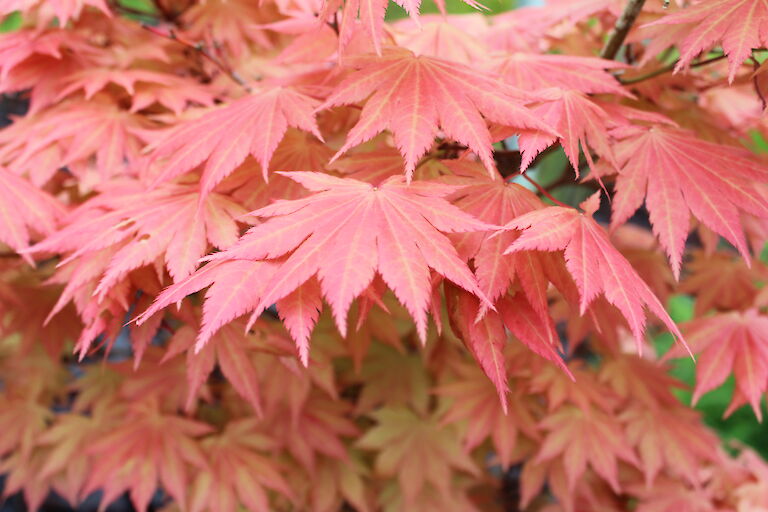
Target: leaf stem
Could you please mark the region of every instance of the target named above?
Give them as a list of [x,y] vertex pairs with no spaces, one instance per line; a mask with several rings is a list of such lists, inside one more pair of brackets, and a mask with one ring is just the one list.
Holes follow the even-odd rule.
[[567,204],[560,201],[553,196],[543,187],[538,183],[528,176],[526,172],[522,172],[521,175],[530,183],[535,186],[538,191],[545,197],[551,201],[559,206],[567,208],[575,208],[572,206]]
[[[675,61],[663,67],[643,75],[631,78],[623,79],[617,76],[617,80],[624,85],[628,85],[637,83],[654,78],[663,74],[673,71],[680,60],[675,60]],[[689,66],[692,68],[703,66],[719,61],[727,57],[723,54],[707,59],[693,63]]]
[[612,60],[614,59],[643,7],[645,0],[629,0],[610,33],[607,41],[600,53],[600,57],[605,59]]

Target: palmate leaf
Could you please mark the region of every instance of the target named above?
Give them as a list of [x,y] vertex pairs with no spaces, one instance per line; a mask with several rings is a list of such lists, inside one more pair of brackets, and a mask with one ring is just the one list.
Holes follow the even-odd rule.
[[405,174],[409,182],[419,160],[430,148],[439,129],[449,137],[465,145],[479,156],[491,175],[495,175],[495,165],[492,155],[492,139],[485,120],[519,129],[538,130],[551,135],[556,133],[523,105],[528,100],[525,94],[493,77],[463,65],[431,57],[417,56],[404,49],[390,49],[382,55],[357,58],[358,69],[338,85],[320,108],[358,103],[366,100],[358,122],[349,132],[346,141],[333,159],[338,157],[349,149],[370,139],[387,128],[394,134],[395,144],[405,159]]
[[[339,39],[342,46],[349,41],[357,27],[361,26],[372,41],[377,53],[381,55],[381,41],[384,36],[384,19],[388,4],[388,0],[325,0],[319,18],[329,21],[336,16],[338,9],[342,8]],[[395,0],[412,18],[417,19],[422,0]],[[461,0],[466,4],[479,9],[483,8],[482,4],[473,0]],[[437,7],[445,14],[445,0],[436,0]]]
[[145,69],[119,69],[88,68],[68,74],[62,81],[65,88],[59,90],[55,100],[59,101],[74,92],[82,90],[87,100],[111,85],[118,85],[132,96],[131,112],[139,111],[157,102],[168,108],[178,115],[182,113],[188,103],[195,103],[205,106],[211,106],[214,102],[214,92],[207,86],[191,79]]
[[597,409],[586,410],[570,405],[566,405],[549,415],[539,425],[547,433],[537,455],[531,463],[538,464],[554,459],[556,464],[563,464],[569,490],[573,491],[579,479],[589,466],[607,482],[615,492],[620,493],[618,464],[620,460],[639,466],[639,462],[627,439],[621,425],[617,419]]
[[[92,186],[93,182],[135,174],[134,164],[139,160],[143,138],[152,123],[144,117],[121,108],[115,100],[104,94],[98,94],[89,100],[77,99],[63,101],[51,108],[21,119],[0,132],[0,162],[18,173],[46,177],[35,179],[37,183],[44,182],[59,169],[65,166],[80,179],[83,186]],[[95,169],[90,165],[95,159]]]
[[647,486],[651,487],[658,475],[663,469],[687,480],[693,485],[698,484],[701,478],[699,468],[707,462],[716,462],[716,451],[711,448],[719,442],[714,433],[703,425],[698,413],[678,403],[674,407],[660,408],[630,407],[620,415],[620,420],[626,423],[626,434],[629,445],[636,448]]
[[521,385],[513,387],[513,396],[508,401],[508,405],[513,410],[505,414],[503,408],[499,407],[497,390],[476,366],[466,364],[457,368],[458,378],[438,388],[437,393],[456,400],[441,420],[446,423],[466,421],[467,427],[463,434],[466,451],[472,451],[490,436],[502,467],[507,468],[511,464],[519,439],[526,438],[540,440],[539,433],[534,414],[539,412],[540,405],[532,395],[527,395]]
[[208,510],[215,510],[223,512],[233,512],[241,509],[237,504],[242,503],[248,510],[258,512],[267,512],[271,510],[266,489],[274,490],[293,500],[291,489],[280,472],[275,460],[267,455],[268,451],[274,448],[275,443],[256,431],[257,420],[246,418],[227,422],[223,432],[205,438],[201,443],[202,452],[209,464],[206,468],[198,471],[190,488],[189,511],[194,512],[202,512]]
[[587,94],[616,94],[626,96],[627,92],[608,71],[626,68],[625,64],[604,59],[566,55],[526,53],[517,52],[494,61],[494,68],[507,83],[521,89],[535,91],[544,88],[555,87],[563,89],[572,89]]
[[105,0],[6,0],[0,6],[0,16],[4,16],[12,13],[18,11],[29,14],[36,12],[37,16],[38,25],[43,26],[47,25],[55,18],[61,26],[65,26],[69,21],[76,20],[86,8],[96,8],[106,15],[111,17],[111,12]]
[[495,303],[499,311],[484,312],[480,317],[481,306],[477,298],[466,292],[446,285],[446,300],[450,322],[455,334],[462,339],[496,389],[503,411],[507,413],[508,370],[504,354],[508,339],[506,328],[529,349],[538,355],[552,362],[573,378],[558,352],[562,348],[553,323],[549,317],[542,317],[529,303],[522,293],[517,293],[512,297],[504,296]]
[[[47,235],[53,232],[57,223],[65,214],[64,208],[51,196],[44,191],[37,188],[26,180],[0,166],[0,241],[6,244],[15,250],[22,250],[27,248],[31,232]],[[24,256],[31,262],[29,255]]]
[[369,287],[377,271],[414,318],[419,336],[426,339],[427,313],[431,293],[430,268],[478,297],[484,297],[474,277],[444,233],[492,229],[492,225],[478,221],[447,202],[444,197],[456,191],[457,187],[421,181],[407,186],[401,177],[390,178],[378,187],[352,179],[343,179],[320,173],[298,172],[281,173],[317,193],[306,198],[290,201],[282,200],[251,213],[269,220],[252,228],[231,248],[206,258],[213,261],[184,281],[164,291],[138,321],[143,322],[158,310],[212,284],[204,307],[203,326],[198,339],[198,351],[221,325],[247,312],[257,315],[275,302],[298,346],[302,362],[308,363],[308,339],[324,297],[331,306],[338,330],[345,336],[347,331],[347,314],[353,300]]
[[744,150],[701,140],[689,132],[673,128],[656,126],[648,130],[637,131],[622,141],[616,150],[619,172],[616,183],[617,192],[612,205],[613,212],[612,223],[614,227],[625,222],[645,201],[654,231],[668,255],[675,276],[679,277],[685,241],[688,234],[690,213],[715,232],[731,242],[748,261],[749,252],[740,222],[739,213],[744,212],[763,218],[768,218],[768,199],[753,183],[768,182],[768,167],[753,159]]
[[[566,90],[552,89],[547,91],[548,101],[532,109],[538,117],[561,133],[559,140],[574,171],[579,177],[579,156],[581,147],[590,168],[594,168],[593,160],[588,147],[601,157],[610,162],[614,161],[613,151],[608,133],[609,129],[616,126],[620,120],[612,116],[584,94],[575,90]],[[521,170],[526,170],[539,153],[559,139],[547,133],[535,132],[520,134],[519,143],[523,158],[521,164]]]
[[[749,402],[758,418],[762,420],[762,415],[760,402],[768,386],[768,316],[760,315],[755,309],[744,312],[734,312],[724,313],[695,320],[682,326],[694,352],[699,354],[693,399],[694,403],[704,394],[718,387],[733,373],[736,385],[732,401],[725,414],[729,414],[742,405]],[[665,357],[683,356],[678,348],[674,348]]]
[[[205,253],[209,244],[223,248],[234,243],[237,238],[238,228],[234,218],[245,213],[240,206],[222,194],[210,194],[202,203],[196,186],[184,185],[166,185],[148,192],[137,182],[121,182],[82,205],[69,218],[66,226],[28,250],[33,253],[57,252],[66,254],[60,265],[76,260],[86,261],[92,257],[96,266],[104,249],[112,247],[116,250],[105,269],[96,274],[101,276],[95,295],[101,299],[129,272],[162,257],[174,281],[182,280],[195,269],[198,261]],[[57,307],[64,306],[77,283],[71,282]]]
[[202,351],[196,353],[192,351],[197,333],[193,325],[185,325],[175,331],[168,343],[168,349],[161,362],[163,362],[183,352],[187,352],[187,375],[188,389],[186,406],[188,410],[192,409],[201,387],[207,381],[217,362],[224,375],[238,394],[251,405],[257,414],[261,415],[258,380],[250,355],[255,347],[254,339],[249,339],[242,325],[230,324],[219,330]]
[[686,8],[662,18],[645,26],[662,25],[686,25],[690,28],[680,33],[683,38],[678,44],[681,55],[674,71],[686,68],[696,56],[712,47],[715,43],[720,42],[729,62],[729,81],[732,82],[740,65],[750,56],[751,50],[768,44],[768,0],[707,0],[697,2]]
[[212,430],[208,424],[162,411],[154,398],[132,403],[126,416],[126,421],[116,427],[109,433],[89,445],[87,450],[93,457],[93,469],[83,491],[86,495],[100,488],[104,490],[103,502],[110,503],[128,489],[133,504],[137,510],[146,510],[159,482],[182,506],[186,503],[188,470],[187,465],[191,464],[200,469],[207,467],[207,461],[194,439]]
[[316,193],[304,199],[278,202],[251,213],[269,220],[251,229],[229,250],[210,256],[210,260],[269,260],[290,254],[273,276],[266,281],[265,291],[257,310],[287,297],[298,287],[317,274],[322,294],[331,306],[339,331],[345,336],[347,313],[352,301],[370,285],[377,271],[415,319],[419,336],[425,340],[427,324],[427,310],[431,294],[430,268],[478,297],[484,297],[470,271],[444,233],[485,230],[493,226],[474,219],[446,201],[444,197],[454,192],[456,187],[430,182],[420,182],[406,185],[401,177],[390,178],[377,187],[356,180],[339,178],[319,173],[282,173]]
[[203,197],[243,162],[249,154],[260,162],[265,180],[272,156],[289,127],[292,126],[311,133],[323,140],[313,116],[313,110],[317,104],[315,100],[290,88],[275,87],[257,91],[228,105],[214,109],[193,120],[184,122],[170,129],[165,136],[147,148],[151,153],[151,161],[161,161],[161,170],[155,178],[156,183],[171,180],[205,162],[200,186]]
[[457,429],[449,426],[441,426],[437,418],[433,416],[423,417],[404,407],[387,407],[370,414],[379,424],[375,427],[369,430],[357,443],[360,448],[378,451],[375,466],[376,472],[384,477],[397,478],[402,490],[406,504],[411,503],[425,486],[429,483],[446,495],[450,492],[452,470],[458,470],[471,474],[477,474],[477,469],[473,461],[461,448]]
[[[534,266],[528,255],[503,254],[504,250],[518,235],[512,231],[495,236],[487,232],[471,232],[451,235],[461,255],[466,258],[472,258],[480,287],[490,301],[495,301],[506,291],[517,277],[534,305],[546,310],[546,298],[542,296],[547,284],[538,285],[537,281],[543,280],[543,269]],[[454,171],[467,175],[473,179],[456,194],[454,204],[471,215],[484,222],[495,225],[503,225],[521,215],[543,207],[544,203],[532,192],[517,184],[491,178],[478,172],[477,165],[472,165],[468,170],[465,165],[461,168],[447,160],[446,164]]]
[[645,306],[658,317],[681,343],[685,344],[681,333],[655,295],[626,260],[611,243],[606,233],[591,217],[598,208],[600,195],[598,191],[580,206],[585,212],[581,213],[575,209],[562,207],[552,207],[527,213],[507,224],[504,229],[517,229],[523,233],[506,249],[507,253],[535,250],[540,251],[564,251],[566,266],[579,290],[581,315],[585,313],[589,305],[600,293],[624,315],[636,340],[638,351],[642,351],[643,337],[646,320],[644,310]]

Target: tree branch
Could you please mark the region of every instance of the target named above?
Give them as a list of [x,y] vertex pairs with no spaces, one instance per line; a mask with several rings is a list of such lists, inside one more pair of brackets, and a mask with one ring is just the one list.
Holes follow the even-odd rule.
[[[663,67],[643,75],[627,79],[623,79],[619,77],[616,78],[621,84],[626,85],[634,84],[640,82],[656,77],[674,70],[678,63],[678,60],[675,61]],[[726,58],[724,54],[690,64],[690,68],[694,68],[710,64]]]
[[600,53],[601,58],[612,60],[614,59],[643,7],[645,0],[629,0],[624,10],[616,22],[614,27],[609,34],[608,40]]

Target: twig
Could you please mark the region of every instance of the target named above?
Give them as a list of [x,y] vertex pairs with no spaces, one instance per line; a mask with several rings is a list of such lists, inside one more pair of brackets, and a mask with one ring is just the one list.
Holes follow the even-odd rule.
[[[654,78],[663,74],[673,71],[680,60],[675,60],[675,61],[663,67],[643,75],[627,79],[623,79],[619,77],[617,79],[622,85],[628,85],[637,83]],[[710,64],[726,58],[724,54],[690,64],[690,68],[694,68]]]
[[572,206],[567,204],[560,201],[553,196],[543,187],[527,175],[524,171],[521,176],[533,185],[534,185],[539,192],[544,196],[559,206],[567,208],[575,208]]
[[252,89],[244,79],[235,71],[218,59],[206,48],[204,44],[200,42],[196,43],[192,43],[181,38],[177,34],[174,30],[170,30],[166,33],[158,28],[142,23],[142,28],[158,36],[166,38],[177,42],[201,55],[213,64],[228,77],[251,94]]
[[608,40],[600,53],[600,57],[611,60],[615,58],[636,19],[643,7],[645,0],[629,0],[622,13],[617,20],[614,27],[609,34]]

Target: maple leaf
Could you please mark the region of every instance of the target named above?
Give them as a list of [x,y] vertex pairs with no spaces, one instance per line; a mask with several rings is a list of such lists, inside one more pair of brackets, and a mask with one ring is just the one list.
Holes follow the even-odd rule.
[[551,361],[570,374],[558,352],[559,341],[552,322],[549,318],[541,318],[519,293],[512,298],[504,297],[497,301],[498,312],[486,312],[481,315],[481,305],[475,296],[446,285],[446,298],[451,326],[457,336],[461,338],[473,354],[478,363],[496,388],[503,411],[507,413],[507,370],[503,353],[508,339],[505,328],[509,330],[531,350],[542,357]]
[[626,423],[626,434],[629,445],[636,448],[645,478],[646,486],[650,487],[663,468],[675,475],[685,478],[694,485],[700,482],[699,468],[707,462],[716,462],[716,453],[711,448],[719,443],[715,435],[703,426],[698,413],[687,408],[678,405],[668,408],[658,408],[631,407],[620,414],[620,419]]
[[33,396],[10,396],[5,392],[0,398],[0,402],[3,411],[0,415],[0,423],[5,433],[0,444],[0,454],[5,455],[12,451],[17,451],[22,458],[28,457],[39,435],[45,430],[47,422],[51,419],[52,413],[46,405],[41,403]]
[[205,437],[200,444],[203,455],[208,462],[208,468],[198,472],[189,490],[190,497],[189,510],[193,512],[201,512],[205,510],[218,510],[225,512],[239,510],[238,502],[249,510],[263,512],[271,510],[266,489],[271,489],[291,499],[293,498],[291,490],[281,474],[276,463],[264,453],[274,448],[275,442],[255,431],[257,420],[246,418],[227,422],[225,429],[219,434]]
[[613,357],[603,365],[600,371],[600,380],[608,385],[614,391],[628,402],[639,403],[649,409],[658,409],[671,407],[679,404],[679,400],[671,391],[684,388],[684,384],[668,374],[668,368],[656,362],[628,354],[623,354],[617,357]]
[[[324,4],[319,16],[322,20],[329,20],[335,16],[339,8],[343,5],[340,30],[340,42],[342,46],[350,40],[358,18],[363,29],[372,40],[377,54],[381,54],[381,41],[384,35],[384,19],[388,4],[388,0],[327,0]],[[417,17],[422,0],[395,0],[413,19]],[[473,0],[461,0],[466,4],[477,9],[483,9],[483,5]],[[445,0],[436,0],[436,4],[443,14],[445,14]]]
[[364,414],[384,405],[409,406],[419,412],[427,412],[429,401],[429,378],[424,368],[422,359],[416,355],[405,353],[382,344],[378,343],[373,345],[360,370],[360,378],[363,386],[357,402],[356,412]]
[[457,380],[437,387],[437,391],[440,395],[453,398],[454,402],[445,414],[441,421],[446,424],[465,421],[467,426],[463,435],[466,451],[472,451],[490,436],[502,467],[506,468],[510,466],[516,453],[519,449],[519,441],[526,439],[540,440],[539,431],[534,415],[539,411],[538,403],[524,393],[520,387],[512,385],[512,396],[507,402],[512,411],[505,414],[504,409],[499,407],[497,390],[475,365],[462,364],[457,370]]
[[[6,84],[9,75],[20,64],[34,56],[47,56],[58,60],[63,59],[67,49],[82,52],[88,51],[88,44],[78,36],[69,31],[61,30],[50,30],[42,32],[35,30],[19,30],[0,35],[0,83]],[[4,87],[3,90],[9,90]]]
[[379,424],[366,432],[357,442],[357,446],[363,449],[378,451],[375,464],[376,471],[380,476],[392,478],[396,476],[404,495],[406,503],[411,503],[426,485],[430,484],[445,494],[449,494],[452,470],[459,470],[473,475],[477,474],[477,470],[471,458],[462,451],[456,428],[441,427],[436,417],[421,417],[407,408],[399,407],[386,407],[370,414]]
[[[430,268],[478,297],[483,297],[474,277],[444,233],[491,229],[490,225],[476,220],[449,203],[443,198],[456,191],[456,187],[430,182],[418,182],[407,186],[401,176],[390,178],[377,187],[357,180],[339,178],[320,173],[291,172],[281,173],[316,193],[306,198],[290,201],[280,201],[250,213],[268,220],[252,228],[230,249],[210,256],[208,260],[268,260],[290,255],[264,284],[264,291],[256,311],[287,297],[314,276],[318,276],[321,292],[330,305],[339,331],[345,336],[347,315],[351,302],[370,285],[377,271],[414,318],[420,338],[426,339],[427,313],[431,293]],[[302,360],[307,361],[307,339],[314,320],[307,322],[308,328],[292,333],[300,349]],[[311,313],[310,307],[301,318]]]
[[[30,231],[45,235],[51,234],[54,230],[58,221],[64,216],[65,210],[55,199],[44,191],[37,188],[26,180],[0,166],[0,240],[16,251],[27,249],[30,238]],[[31,258],[25,254],[26,259],[31,263]]]
[[551,134],[555,132],[523,106],[525,98],[517,89],[505,85],[493,76],[480,73],[464,65],[426,56],[417,56],[406,50],[390,50],[380,57],[376,56],[359,58],[359,68],[339,84],[319,109],[357,103],[367,98],[358,122],[349,132],[345,143],[339,150],[332,161],[351,148],[372,138],[387,128],[393,133],[395,144],[405,159],[405,173],[409,182],[419,159],[430,149],[439,128],[449,137],[465,145],[479,156],[491,175],[495,175],[495,165],[492,155],[492,139],[485,120],[522,129],[539,130]]
[[488,48],[473,35],[484,30],[487,26],[486,17],[478,13],[459,16],[421,15],[418,22],[411,20],[402,20],[394,25],[395,39],[400,47],[407,48],[417,55],[426,55],[469,65],[486,59],[489,53]]
[[538,464],[561,456],[569,488],[572,491],[580,477],[586,470],[588,465],[607,482],[617,494],[620,489],[618,479],[618,459],[637,465],[637,458],[630,446],[618,421],[605,413],[596,409],[583,410],[567,404],[542,420],[539,426],[547,432],[535,460]]
[[[732,401],[725,413],[726,416],[743,404],[750,403],[758,419],[762,419],[761,404],[762,395],[768,387],[768,317],[761,315],[755,310],[749,310],[745,312],[728,312],[695,320],[682,326],[693,351],[699,354],[696,370],[696,384],[692,401],[696,403],[702,395],[718,387],[733,373],[736,385]],[[664,358],[681,356],[680,350],[673,348]]]
[[507,253],[530,250],[549,251],[564,251],[566,266],[577,285],[580,296],[580,309],[582,316],[598,294],[603,293],[606,299],[620,310],[626,319],[635,338],[639,353],[642,349],[645,321],[644,306],[659,318],[684,346],[686,341],[657,298],[622,255],[611,244],[605,232],[591,217],[599,206],[600,193],[597,192],[580,205],[584,214],[572,208],[552,207],[527,213],[507,224],[504,228],[521,230],[523,234],[506,249]]
[[760,261],[754,261],[751,266],[747,266],[744,260],[733,253],[723,251],[712,254],[699,250],[692,253],[691,261],[686,264],[686,275],[678,287],[679,292],[695,295],[694,316],[701,316],[713,310],[723,311],[736,310],[745,310],[751,307],[760,293],[765,293],[766,287],[760,288],[758,284],[768,275],[768,267]]
[[208,379],[217,362],[222,372],[237,393],[253,407],[257,414],[262,414],[259,399],[259,383],[255,368],[250,359],[250,354],[256,346],[245,332],[243,325],[229,324],[220,329],[217,333],[203,349],[196,353],[189,349],[193,348],[197,330],[192,325],[184,325],[175,332],[169,341],[167,351],[162,361],[163,362],[183,352],[187,353],[187,372],[188,382],[187,409],[191,410],[201,387]]
[[111,84],[119,85],[132,97],[131,112],[136,112],[152,105],[156,102],[165,106],[178,115],[184,110],[188,103],[195,103],[205,106],[211,106],[214,102],[214,95],[209,87],[187,78],[145,69],[117,69],[87,68],[80,71],[69,74],[63,82],[63,89],[60,90],[56,99],[59,100],[76,91],[83,90],[86,99],[93,97],[97,92],[101,91]]
[[[276,382],[270,397],[274,402],[265,406],[265,418],[260,430],[271,434],[275,441],[306,469],[310,474],[314,474],[319,457],[324,456],[344,461],[348,458],[347,448],[343,441],[343,437],[356,437],[360,435],[358,427],[349,417],[351,408],[347,402],[330,398],[325,394],[306,388],[303,381],[287,370],[283,370],[283,377]],[[285,402],[287,397],[299,390],[303,390],[303,403],[294,410]],[[265,376],[265,380],[276,375]],[[278,395],[273,393],[279,389]]]
[[290,125],[311,133],[323,140],[312,113],[317,103],[312,98],[288,88],[275,87],[248,95],[223,107],[218,107],[193,120],[184,122],[172,128],[159,140],[149,145],[145,151],[151,151],[150,162],[163,160],[161,172],[155,177],[155,183],[171,180],[206,161],[200,183],[201,193],[203,197],[241,164],[250,153],[260,164],[265,180],[271,158]]
[[[76,280],[69,281],[60,301],[52,314],[69,301],[76,289],[94,277],[101,277],[93,293],[102,300],[112,288],[131,271],[163,257],[170,273],[176,282],[183,279],[195,269],[198,261],[206,252],[209,243],[221,248],[231,245],[237,238],[238,228],[234,218],[243,214],[245,210],[225,196],[216,193],[208,195],[202,203],[196,186],[184,185],[166,185],[148,192],[137,182],[124,182],[107,189],[75,210],[66,226],[31,248],[29,252],[39,253],[53,251],[67,254],[60,264],[81,259],[86,262],[91,258],[91,267],[85,275]],[[115,248],[111,255],[102,252],[108,248]]]
[[626,65],[618,62],[597,58],[566,55],[526,53],[517,52],[494,61],[494,69],[507,83],[524,90],[536,91],[540,89],[553,87],[568,90],[573,89],[585,94],[615,94],[625,96],[629,94],[607,70],[624,69]]
[[768,3],[763,0],[711,0],[698,2],[693,5],[648,24],[645,26],[664,25],[685,25],[686,29],[678,33],[682,40],[678,42],[680,56],[674,71],[679,71],[687,67],[697,55],[711,48],[716,42],[720,42],[729,62],[729,82],[733,82],[738,68],[751,54],[751,50],[768,44]]
[[192,4],[183,11],[182,19],[185,25],[185,34],[193,40],[219,41],[225,44],[235,56],[240,56],[251,50],[251,43],[255,43],[262,48],[270,48],[274,45],[264,32],[263,28],[259,26],[259,22],[274,19],[264,15],[270,13],[271,9],[265,9],[249,0],[206,0],[208,1]]
[[[494,236],[486,232],[451,234],[452,239],[456,241],[457,249],[462,256],[473,259],[479,284],[489,300],[494,301],[506,291],[517,275],[529,296],[538,296],[534,291],[537,287],[533,283],[539,275],[543,275],[543,269],[537,268],[533,270],[529,255],[503,254],[503,250],[518,236],[513,232],[507,232]],[[495,225],[503,225],[524,214],[545,206],[536,195],[518,184],[490,178],[474,173],[470,176],[474,179],[457,193],[454,201],[455,205],[480,220]]]
[[155,399],[148,399],[132,403],[125,422],[117,426],[108,434],[90,443],[87,452],[93,456],[93,468],[84,489],[85,496],[99,488],[103,489],[102,502],[110,503],[124,492],[130,490],[131,501],[138,511],[146,510],[159,481],[171,496],[182,505],[186,503],[187,487],[187,462],[203,469],[208,464],[194,439],[212,430],[208,425],[189,419],[165,413],[160,410]]
[[[533,108],[533,111],[548,124],[555,127],[562,135],[559,139],[566,155],[578,178],[579,175],[579,161],[580,147],[582,150],[591,170],[595,166],[589,148],[611,164],[615,161],[611,141],[608,133],[610,128],[617,126],[623,120],[610,115],[598,104],[579,91],[552,89],[546,91],[551,100]],[[523,156],[520,170],[526,170],[539,153],[555,142],[559,138],[542,132],[524,133],[519,136],[519,145]]]
[[352,505],[357,512],[370,512],[375,509],[370,505],[370,498],[369,494],[370,486],[368,479],[370,471],[358,452],[352,452],[348,461],[342,461],[331,458],[322,458],[311,480],[318,485],[306,481],[306,476],[300,475],[301,479],[310,484],[311,504],[311,512],[334,512],[343,507],[345,502]]
[[[47,177],[36,181],[47,181],[55,171],[65,166],[82,180],[81,185],[87,187],[97,180],[134,174],[135,170],[132,165],[138,161],[145,131],[152,125],[146,118],[122,109],[114,100],[105,95],[97,95],[89,100],[69,100],[18,121],[0,132],[0,161],[18,173],[33,176],[43,173]],[[95,170],[91,169],[91,160],[95,160]]]
[[625,222],[645,201],[654,231],[668,255],[675,276],[679,277],[683,250],[689,227],[690,212],[707,226],[733,244],[748,261],[750,255],[739,220],[740,211],[768,218],[768,202],[752,185],[753,181],[764,182],[768,179],[768,168],[749,157],[745,150],[704,141],[687,132],[678,129],[655,126],[621,142],[616,151],[619,174],[616,181],[617,193],[612,205],[613,212],[612,223],[614,227]]
[[105,0],[9,0],[0,5],[0,16],[4,16],[17,11],[24,13],[37,12],[38,26],[44,26],[56,18],[60,26],[64,26],[71,20],[76,20],[86,6],[95,8],[99,10],[107,16],[112,16],[111,12]]

